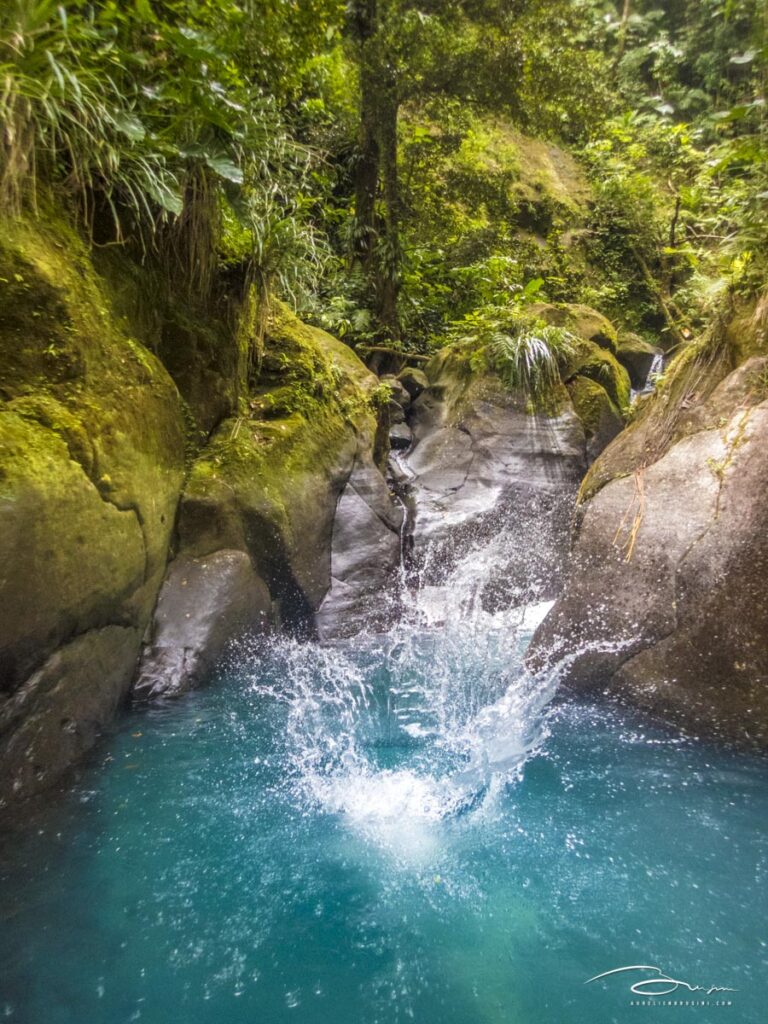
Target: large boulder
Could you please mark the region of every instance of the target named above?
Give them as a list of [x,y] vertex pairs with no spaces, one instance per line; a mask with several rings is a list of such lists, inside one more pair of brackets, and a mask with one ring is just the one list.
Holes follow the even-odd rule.
[[569,304],[533,303],[528,308],[528,312],[551,325],[564,328],[577,337],[594,344],[616,355],[617,350],[617,331],[613,324],[603,315],[591,307],[581,304]]
[[[444,348],[426,368],[432,385],[413,404],[411,420],[415,445],[400,466],[415,509],[412,558],[423,583],[438,583],[469,548],[504,530],[514,533],[516,543],[507,550],[506,566],[497,566],[497,578],[504,579],[505,601],[518,603],[554,595],[568,547],[571,506],[586,466],[585,432],[564,388],[560,386],[545,407],[534,411],[527,396],[508,390],[492,370],[475,371],[469,348],[461,345]],[[494,586],[493,604],[499,605],[498,587]]]
[[610,400],[622,417],[628,414],[631,397],[631,382],[628,373],[611,352],[602,348],[591,342],[585,342],[578,346],[563,374],[568,381],[582,376],[600,385],[606,392]]
[[534,668],[563,659],[564,680],[576,691],[607,691],[695,732],[759,747],[768,746],[768,599],[765,582],[768,571],[768,504],[765,500],[765,482],[768,477],[768,404],[765,385],[768,357],[753,357],[728,375],[722,344],[697,362],[694,354],[681,364],[683,370],[640,421],[611,445],[591,470],[582,492],[581,524],[565,591],[533,639],[529,656]]
[[[245,556],[255,578],[247,585],[270,597],[272,624],[303,635],[348,633],[364,626],[373,595],[389,582],[397,566],[397,510],[374,460],[378,439],[381,387],[350,348],[324,332],[301,323],[286,307],[275,301],[268,321],[258,374],[252,382],[248,414],[223,421],[192,465],[181,501],[178,525],[180,558],[208,561],[222,551]],[[166,607],[160,603],[154,627],[155,637],[145,654],[137,692],[144,695],[174,692],[187,645],[185,629],[160,621]],[[207,627],[199,633],[198,670],[183,673],[187,686],[201,682],[225,640],[242,629],[242,577],[217,575],[216,585],[223,609],[209,638]],[[264,610],[263,600],[250,602],[254,626]],[[171,566],[169,582],[186,572]],[[163,685],[163,665],[171,668]],[[177,610],[170,611],[169,620],[178,620]]]
[[395,502],[381,474],[369,459],[358,459],[337,504],[331,546],[331,586],[316,615],[318,633],[322,639],[352,635],[364,629],[373,630],[385,628],[399,612],[398,590],[393,584],[401,559],[401,532],[403,524],[403,510]]
[[181,404],[173,382],[154,355],[138,343],[112,310],[110,297],[82,245],[66,227],[4,223],[0,254],[0,694],[0,800],[27,795],[51,783],[95,738],[129,688],[142,635],[162,579],[184,466],[184,436]]
[[406,367],[398,376],[399,381],[408,393],[411,399],[415,399],[425,390],[429,387],[429,380],[426,374],[422,369],[411,367]]
[[265,585],[253,570],[249,556],[241,551],[221,550],[200,559],[182,555],[172,562],[162,586],[155,611],[151,637],[144,649],[133,691],[135,699],[149,699],[159,696],[174,696],[200,685],[214,670],[233,639],[251,633],[262,633],[269,625],[271,614],[271,597]]
[[574,410],[585,430],[587,459],[590,464],[624,428],[624,419],[603,385],[583,375],[576,375],[566,384]]
[[602,387],[621,417],[627,414],[630,402],[631,382],[628,372],[616,357],[618,332],[611,322],[594,308],[580,304],[566,304],[535,303],[526,308],[528,313],[550,325],[564,329],[574,337],[574,347],[561,368],[561,376],[567,383],[578,377],[588,378]]

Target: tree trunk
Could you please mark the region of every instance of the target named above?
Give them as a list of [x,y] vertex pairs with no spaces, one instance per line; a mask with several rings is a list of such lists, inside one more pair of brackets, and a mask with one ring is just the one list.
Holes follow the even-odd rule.
[[400,331],[397,304],[400,282],[401,253],[400,248],[400,198],[397,159],[397,129],[398,109],[397,86],[394,76],[389,69],[383,69],[383,79],[380,84],[378,128],[379,132],[379,152],[384,208],[377,274],[378,316],[384,331],[392,340],[400,337]]
[[390,340],[398,340],[400,333],[397,307],[400,268],[399,213],[400,200],[397,165],[397,122],[399,105],[395,75],[388,65],[380,30],[379,0],[357,0],[351,10],[351,24],[359,55],[361,103],[357,161],[355,167],[355,226],[353,244],[353,257],[362,269],[371,287],[373,312],[381,328],[382,335]]
[[357,158],[355,166],[355,231],[353,243],[354,255],[368,275],[372,273],[377,234],[376,215],[376,200],[379,180],[380,154],[377,127],[377,113],[375,77],[366,54],[367,47],[363,47],[363,59],[361,63],[361,109]]
[[623,10],[618,34],[617,45],[617,50],[614,62],[614,72],[616,71],[623,58],[626,48],[627,36],[631,11],[631,0],[624,0]]

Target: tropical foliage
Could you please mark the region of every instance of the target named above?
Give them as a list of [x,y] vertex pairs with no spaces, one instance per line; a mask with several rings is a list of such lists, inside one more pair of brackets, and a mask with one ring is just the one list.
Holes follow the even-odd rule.
[[[376,343],[424,351],[456,335],[456,322],[492,322],[500,309],[538,298],[588,302],[631,328],[679,345],[728,291],[760,288],[768,259],[765,80],[768,57],[768,16],[760,0],[671,0],[661,8],[648,0],[301,0],[91,0],[8,0],[0,13],[0,206],[9,215],[42,206],[51,193],[68,204],[95,245],[117,244],[196,296],[207,294],[223,272],[257,283],[263,297],[275,291],[354,345]],[[588,201],[570,171],[566,187],[541,176],[541,160],[525,141],[532,137],[569,147],[592,181]],[[582,222],[579,243],[569,248],[575,222]]]

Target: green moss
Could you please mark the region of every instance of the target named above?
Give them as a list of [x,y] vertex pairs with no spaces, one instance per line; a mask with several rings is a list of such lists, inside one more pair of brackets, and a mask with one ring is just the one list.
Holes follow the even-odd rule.
[[587,378],[595,382],[605,389],[610,399],[618,408],[623,415],[627,415],[629,408],[631,389],[631,384],[628,373],[611,353],[594,345],[590,345],[587,349],[583,350],[575,369],[575,375]]
[[303,323],[282,303],[272,299],[269,318],[267,322],[259,371],[253,390],[252,411],[256,416],[283,417],[296,413],[308,418],[325,413],[330,406],[346,421],[351,422],[360,414],[376,405],[378,382],[347,345],[318,328]]
[[761,297],[748,301],[742,300],[737,304],[732,318],[727,327],[727,342],[736,366],[753,356],[763,356],[768,354],[768,292],[764,292]]
[[[138,342],[128,323],[113,313],[108,290],[74,232],[50,210],[42,220],[4,221],[0,235],[0,415],[0,470],[3,504],[3,576],[0,585],[8,657],[14,661],[13,673],[24,671],[66,635],[116,620],[142,627],[154,599],[153,588],[163,570],[183,472],[183,428],[178,392],[156,356]],[[26,619],[17,621],[11,607],[23,606]]]
[[92,443],[87,430],[78,416],[67,406],[51,395],[42,392],[23,396],[13,402],[12,407],[16,415],[36,422],[57,434],[66,443],[70,459],[80,464],[87,476],[92,476],[95,457]]
[[575,411],[584,426],[588,436],[594,435],[598,430],[606,414],[620,415],[618,408],[611,400],[605,388],[599,383],[585,376],[577,376],[568,383],[568,392]]
[[618,337],[616,328],[608,319],[596,310],[583,304],[571,303],[552,304],[548,303],[535,303],[530,308],[531,313],[548,323],[566,330],[578,338],[592,343],[611,352],[615,355],[617,351]]
[[[335,505],[334,490],[349,470],[356,450],[366,435],[372,444],[376,432],[379,383],[349,348],[321,330],[304,325],[284,305],[274,302],[266,327],[261,362],[247,413],[223,421],[191,469],[185,490],[181,527],[182,542],[187,549],[201,554],[220,546],[246,547],[258,562],[274,562],[280,550],[283,568],[303,546],[312,548],[311,556],[295,557],[294,571],[299,579],[304,564],[316,563],[322,531],[329,528],[325,521]],[[302,580],[307,595],[320,585],[320,580]]]

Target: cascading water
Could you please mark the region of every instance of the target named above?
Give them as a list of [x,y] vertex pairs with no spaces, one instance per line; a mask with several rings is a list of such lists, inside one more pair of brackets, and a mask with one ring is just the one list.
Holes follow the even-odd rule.
[[639,395],[644,395],[652,393],[655,389],[660,376],[662,375],[664,368],[665,357],[664,353],[659,352],[654,355],[646,376],[645,382],[639,390],[632,388],[631,393],[632,400]]
[[557,677],[526,674],[522,660],[528,638],[548,605],[502,608],[487,596],[488,580],[507,557],[515,535],[504,530],[466,550],[439,584],[413,588],[412,573],[404,572],[404,614],[388,633],[323,644],[281,639],[235,652],[217,685],[149,710],[131,712],[66,796],[20,824],[0,847],[0,1011],[7,1019],[32,1024],[257,1024],[405,1024],[591,1024],[634,1020],[632,978],[619,974],[585,985],[591,977],[624,966],[651,964],[692,986],[724,986],[737,992],[696,996],[702,1005],[663,1008],[665,1022],[761,1021],[768,953],[759,893],[768,873],[768,806],[764,761],[690,741],[649,724],[627,711],[573,701],[552,706]]

